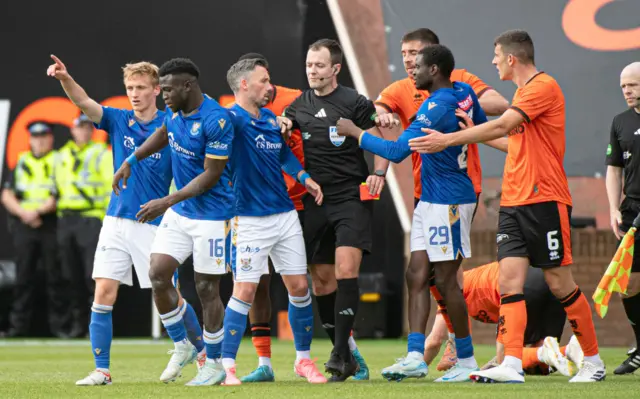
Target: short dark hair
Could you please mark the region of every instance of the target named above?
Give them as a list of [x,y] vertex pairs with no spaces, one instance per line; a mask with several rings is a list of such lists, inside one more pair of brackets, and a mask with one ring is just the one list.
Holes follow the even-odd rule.
[[535,63],[534,52],[534,45],[531,37],[525,30],[510,30],[505,32],[504,32],[497,37],[494,42],[494,46],[501,45],[503,52],[514,56],[523,62],[533,64]]
[[187,74],[192,76],[198,79],[200,74],[198,67],[190,59],[184,58],[175,58],[166,62],[160,67],[159,72],[159,76],[162,77],[167,75],[180,74]]
[[455,67],[455,59],[450,49],[443,45],[437,44],[427,46],[420,50],[418,54],[422,55],[424,64],[428,66],[431,65],[437,65],[441,74],[445,77],[450,78],[452,72]]
[[427,28],[421,28],[408,32],[403,36],[401,42],[403,43],[413,41],[419,41],[426,44],[440,44],[439,37],[431,30]]
[[267,69],[269,69],[268,62],[265,56],[259,53],[251,52],[243,55],[239,57],[237,61],[241,61],[247,59],[257,59],[262,61],[261,67],[262,66],[263,66]]
[[227,73],[227,81],[230,87],[235,94],[239,91],[240,83],[241,79],[247,76],[247,74],[255,70],[259,66],[263,67],[268,70],[266,60],[261,58],[248,58],[244,59],[241,59],[231,66]]
[[343,54],[342,48],[338,42],[334,40],[330,39],[320,39],[309,46],[309,50],[317,51],[325,47],[329,51],[332,65],[338,64],[342,64]]

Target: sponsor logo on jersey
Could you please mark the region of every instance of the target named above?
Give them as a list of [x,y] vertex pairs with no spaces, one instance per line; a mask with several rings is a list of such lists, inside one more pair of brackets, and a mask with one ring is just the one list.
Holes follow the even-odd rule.
[[427,118],[425,114],[418,114],[416,118],[417,121],[420,122],[426,126],[429,127],[432,125],[432,122]]
[[223,151],[228,149],[228,144],[219,142],[220,141],[215,141],[217,142],[210,142],[206,145],[210,148]]
[[181,146],[177,142],[174,138],[174,133],[169,131],[168,135],[169,141],[169,145],[173,150],[179,154],[188,156],[195,157],[195,153],[186,149]]
[[470,94],[462,101],[458,103],[459,108],[463,109],[465,112],[469,110],[473,105],[473,100]]
[[330,126],[329,129],[329,137],[332,144],[337,147],[341,146],[344,142],[346,138],[345,136],[340,136],[338,135],[336,126]]
[[254,140],[255,140],[256,148],[261,150],[274,151],[280,151],[282,147],[282,142],[274,143],[267,140],[266,140],[263,134],[259,134]]

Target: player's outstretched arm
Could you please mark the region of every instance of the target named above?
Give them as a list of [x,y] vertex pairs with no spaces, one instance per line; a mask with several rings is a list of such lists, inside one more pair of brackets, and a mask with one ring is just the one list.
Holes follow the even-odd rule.
[[[506,153],[508,149],[508,140],[505,136],[497,139],[487,141],[482,143],[488,146],[504,152]],[[464,130],[475,126],[473,121],[466,112],[461,109],[456,109],[456,116],[462,119],[459,123],[460,128]]]
[[443,343],[448,339],[448,332],[447,327],[442,315],[439,312],[436,316],[431,332],[426,339],[425,344],[425,351],[424,358],[427,365],[430,365],[437,356]]
[[350,136],[358,139],[360,147],[376,155],[378,155],[395,163],[399,163],[412,153],[408,146],[408,140],[416,133],[408,129],[394,142],[377,137],[357,127],[351,120],[345,119],[340,119],[337,123],[337,133],[342,136]]
[[139,222],[145,223],[153,220],[160,216],[170,207],[175,204],[204,193],[214,187],[218,182],[222,174],[227,163],[228,159],[212,158],[208,154],[204,163],[204,171],[197,176],[181,189],[163,198],[152,200],[141,206],[140,210],[136,216]]
[[83,88],[70,76],[66,67],[59,58],[52,54],[51,57],[55,63],[48,67],[47,71],[47,75],[55,78],[59,80],[66,94],[71,101],[82,110],[82,112],[90,118],[93,122],[98,123],[101,121],[103,114],[102,106],[94,100],[90,98]]
[[498,116],[503,114],[509,107],[509,103],[500,93],[493,89],[487,89],[479,98],[479,102],[481,107],[487,115],[492,116]]
[[520,124],[524,122],[523,116],[518,112],[512,109],[508,109],[500,118],[454,133],[443,134],[435,130],[427,128],[422,128],[422,131],[428,135],[414,138],[409,141],[410,148],[414,151],[421,153],[436,153],[442,151],[448,147],[474,143],[485,142],[503,137]]
[[118,170],[114,174],[112,182],[112,188],[115,194],[119,196],[120,190],[120,182],[122,179],[122,189],[126,189],[127,185],[127,180],[131,174],[131,167],[142,160],[157,152],[168,145],[168,133],[165,125],[164,124],[148,137],[140,147],[123,162]]
[[318,205],[321,205],[323,201],[323,194],[321,188],[310,176],[303,168],[299,161],[295,156],[290,148],[284,142],[283,144],[280,155],[282,170],[298,181],[303,184],[309,193],[314,196],[315,200]]

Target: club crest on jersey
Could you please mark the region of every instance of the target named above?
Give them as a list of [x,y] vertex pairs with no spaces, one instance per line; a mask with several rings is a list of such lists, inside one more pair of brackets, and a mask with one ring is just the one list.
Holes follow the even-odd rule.
[[268,121],[273,127],[276,127],[276,123],[275,119],[271,118],[269,118]]
[[131,127],[135,124],[135,121],[132,119],[130,119],[128,123],[128,126]]
[[344,142],[346,138],[345,136],[340,136],[338,135],[336,126],[330,126],[329,129],[329,137],[332,144],[337,147],[341,146]]
[[200,126],[201,128],[201,123],[197,122],[194,122],[191,128],[191,130],[190,132],[192,136],[195,136],[199,134]]

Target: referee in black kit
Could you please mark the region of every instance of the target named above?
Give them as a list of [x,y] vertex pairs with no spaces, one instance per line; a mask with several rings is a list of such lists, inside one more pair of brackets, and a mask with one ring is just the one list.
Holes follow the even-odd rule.
[[308,194],[303,200],[305,210],[303,228],[307,257],[321,321],[334,345],[330,358],[325,365],[327,371],[333,375],[330,381],[343,381],[357,372],[359,366],[349,349],[348,342],[358,308],[359,298],[358,276],[363,253],[370,253],[372,245],[372,202],[365,197],[361,199],[360,188],[362,183],[367,182],[369,194],[379,194],[384,185],[388,161],[376,156],[374,173],[370,175],[368,166],[356,139],[338,136],[336,128],[337,121],[341,118],[351,119],[360,128],[381,135],[374,127],[376,123],[375,105],[355,90],[338,84],[337,77],[341,69],[343,54],[338,42],[328,39],[322,39],[310,45],[306,60],[306,73],[310,87],[285,110],[285,114],[302,133],[305,168],[312,178],[321,185],[324,193],[324,202],[319,207]]
[[[624,68],[620,77],[621,88],[629,109],[615,116],[612,123],[609,143],[606,154],[607,171],[606,176],[606,188],[610,207],[611,225],[613,231],[617,238],[621,239],[623,235],[631,226],[634,219],[640,212],[640,62],[635,62]],[[636,250],[634,254],[630,279],[628,287],[628,295],[622,297],[622,302],[636,338],[636,348],[629,351],[628,357],[613,373],[618,374],[625,374],[632,373],[640,367],[640,309],[640,250]],[[640,234],[636,234],[635,243],[640,248]],[[623,186],[625,198],[621,203],[621,194]]]

